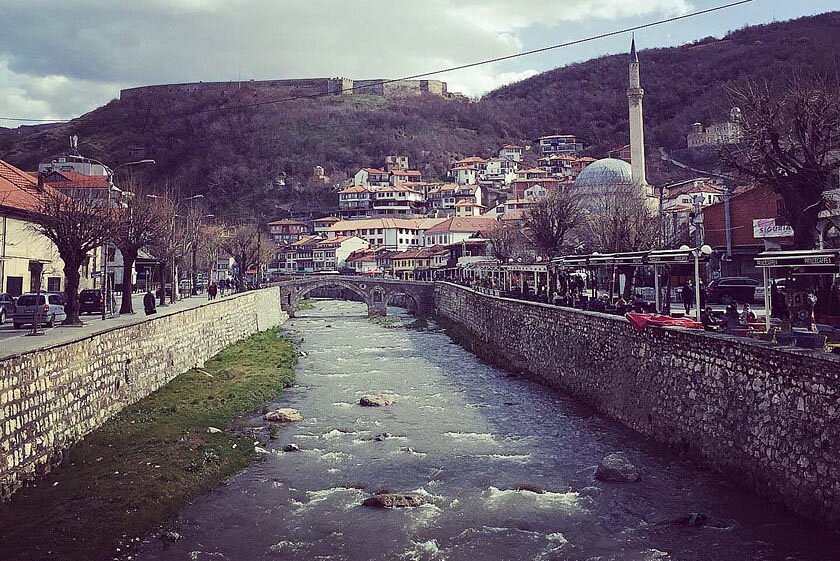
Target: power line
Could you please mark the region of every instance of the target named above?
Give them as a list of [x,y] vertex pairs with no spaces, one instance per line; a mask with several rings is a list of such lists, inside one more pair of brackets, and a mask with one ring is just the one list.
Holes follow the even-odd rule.
[[[504,61],[585,43],[695,17],[731,8],[752,2],[755,0],[739,0],[729,3],[689,13],[595,35],[526,51],[432,71],[365,84],[364,86],[354,86],[330,92],[322,92],[310,94],[305,94],[245,104],[199,109],[186,112],[163,114],[157,115],[157,117],[189,116],[198,114],[251,108],[300,100],[331,96],[362,90],[397,82],[422,78]],[[71,120],[56,120],[4,117],[0,117],[0,120],[27,122],[46,122],[63,123]]]

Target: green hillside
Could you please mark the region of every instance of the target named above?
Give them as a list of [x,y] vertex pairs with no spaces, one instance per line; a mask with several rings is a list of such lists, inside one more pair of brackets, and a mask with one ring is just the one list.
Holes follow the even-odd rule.
[[[229,99],[207,94],[139,104],[116,100],[67,124],[0,131],[0,158],[26,169],[34,169],[39,162],[63,154],[70,134],[79,134],[82,153],[107,162],[127,162],[140,146],[158,165],[136,172],[159,186],[168,181],[186,194],[204,193],[216,214],[242,215],[244,209],[259,208],[264,215],[279,216],[287,210],[297,213],[320,212],[335,202],[333,187],[363,166],[380,165],[386,154],[402,153],[429,178],[442,177],[453,157],[472,154],[491,155],[502,143],[530,141],[544,134],[560,132],[583,136],[593,155],[600,156],[610,147],[627,143],[627,55],[603,57],[556,69],[492,92],[479,101],[433,97],[393,99],[359,95],[300,100],[245,109],[219,111],[215,109],[267,100],[246,87]],[[719,120],[729,112],[725,90],[749,77],[777,81],[796,72],[825,68],[836,71],[840,50],[840,11],[819,16],[737,30],[720,39],[708,38],[682,47],[640,50],[645,98],[646,140],[651,147],[663,146],[674,151],[685,146],[685,135],[693,122]],[[313,166],[322,164],[331,178],[329,186],[310,180]]]

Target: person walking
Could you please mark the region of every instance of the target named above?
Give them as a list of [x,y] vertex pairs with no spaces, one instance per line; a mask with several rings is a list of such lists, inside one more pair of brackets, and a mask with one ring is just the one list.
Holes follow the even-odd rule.
[[147,316],[151,315],[156,313],[156,297],[152,292],[147,289],[146,293],[143,298],[144,310]]
[[690,314],[693,307],[694,301],[694,288],[693,283],[690,279],[684,283],[682,287],[681,294],[682,301],[684,305],[686,315]]
[[212,282],[208,288],[208,299],[211,300],[215,300],[217,294],[218,288],[216,284]]

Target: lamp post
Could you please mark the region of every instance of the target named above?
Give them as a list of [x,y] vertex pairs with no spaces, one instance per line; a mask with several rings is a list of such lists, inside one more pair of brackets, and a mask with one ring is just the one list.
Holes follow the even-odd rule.
[[[197,289],[196,285],[197,283],[196,260],[198,230],[204,218],[214,218],[215,214],[206,214],[198,218],[199,219],[194,229],[191,250],[191,255],[190,296],[197,295]],[[208,286],[209,284],[209,277],[208,279]]]
[[701,308],[700,301],[701,292],[700,289],[700,274],[699,263],[701,257],[707,257],[712,254],[713,251],[711,247],[707,245],[703,245],[693,249],[683,246],[679,249],[690,250],[690,253],[694,259],[694,274],[695,306],[695,311],[696,321],[700,321]]
[[[112,168],[98,160],[77,155],[71,155],[70,157],[76,160],[91,164],[101,165],[107,176],[107,208],[111,208],[111,191],[123,193],[116,185],[114,180],[116,171],[122,168],[138,165],[150,164],[155,165],[156,161],[152,159],[146,159],[122,163]],[[102,301],[101,318],[104,322],[106,318],[106,313],[109,303],[109,290],[110,286],[108,268],[108,248],[110,243],[107,238],[103,240],[103,257],[102,268],[100,272],[102,279],[101,288],[103,303]],[[125,275],[125,264],[123,267]]]

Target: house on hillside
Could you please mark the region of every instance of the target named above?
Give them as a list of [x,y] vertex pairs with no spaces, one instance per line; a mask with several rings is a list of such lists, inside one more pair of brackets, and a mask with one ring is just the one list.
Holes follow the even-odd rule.
[[339,210],[339,214],[342,219],[359,218],[365,218],[370,217],[373,213],[373,206],[374,192],[372,187],[357,185],[341,189],[338,194],[339,198],[338,202]]
[[374,168],[362,168],[354,175],[354,186],[366,187],[379,186],[386,186],[390,184],[390,175],[388,171]]
[[312,231],[316,234],[326,234],[329,230],[332,225],[340,221],[341,219],[337,217],[333,216],[329,216],[325,217],[319,218],[313,221]]
[[409,182],[422,182],[422,174],[419,170],[398,169],[390,172],[389,182],[391,186]]
[[522,146],[510,144],[506,144],[500,149],[498,153],[499,157],[515,162],[522,162],[523,152],[524,148]]
[[576,154],[583,150],[583,144],[573,135],[548,135],[539,138],[538,144],[541,155],[555,154],[559,153],[568,154]]
[[311,233],[308,223],[289,219],[282,219],[268,223],[270,239],[274,242],[280,244],[285,244],[294,242]]

